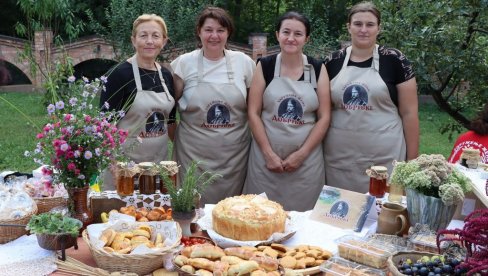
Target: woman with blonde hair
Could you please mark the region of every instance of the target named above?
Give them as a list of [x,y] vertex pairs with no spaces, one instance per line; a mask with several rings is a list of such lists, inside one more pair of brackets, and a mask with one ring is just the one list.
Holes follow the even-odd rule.
[[[166,24],[162,18],[154,14],[143,14],[134,21],[131,40],[136,53],[124,62],[120,64],[109,74],[106,85],[106,90],[101,93],[100,106],[110,110],[119,110],[125,112],[125,116],[118,122],[118,127],[129,131],[129,136],[125,144],[125,154],[133,161],[137,163],[144,162],[157,162],[168,159],[168,141],[173,138],[175,126],[175,105],[172,74],[169,70],[159,65],[156,60],[160,52],[167,42],[168,36]],[[103,190],[113,189],[113,176],[105,177]]]

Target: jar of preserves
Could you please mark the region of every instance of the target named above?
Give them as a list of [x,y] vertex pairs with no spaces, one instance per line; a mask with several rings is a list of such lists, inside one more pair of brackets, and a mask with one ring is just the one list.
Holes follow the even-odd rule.
[[174,161],[161,161],[159,164],[162,170],[162,174],[166,174],[167,177],[160,176],[160,190],[162,194],[167,194],[168,192],[166,188],[166,184],[164,179],[171,181],[171,184],[176,187],[176,181],[177,177],[178,169],[177,163]]
[[386,167],[382,166],[372,166],[370,169],[366,170],[367,175],[370,176],[369,190],[369,194],[378,198],[380,198],[384,197],[386,191],[388,174],[387,169]]
[[157,169],[152,162],[143,162],[138,164],[139,170],[139,190],[140,194],[144,194],[148,195],[156,193],[156,186],[157,182],[156,177],[158,174]]
[[116,190],[118,195],[123,196],[128,196],[133,195],[134,191],[134,176],[136,172],[135,166],[131,166],[124,162],[118,162],[116,168],[115,179],[116,177]]

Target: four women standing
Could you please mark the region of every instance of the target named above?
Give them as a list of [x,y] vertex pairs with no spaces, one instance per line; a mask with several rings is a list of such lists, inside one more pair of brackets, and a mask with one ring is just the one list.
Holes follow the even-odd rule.
[[[288,12],[279,19],[276,29],[276,37],[280,45],[281,53],[260,59],[255,73],[255,64],[246,54],[226,49],[226,44],[234,29],[230,16],[222,8],[210,7],[203,10],[197,20],[196,33],[202,48],[182,55],[171,63],[174,74],[174,88],[180,114],[174,145],[175,158],[183,173],[192,160],[203,160],[202,169],[220,173],[223,177],[208,187],[202,197],[202,203],[216,203],[224,198],[244,193],[266,193],[271,200],[278,201],[288,210],[306,211],[313,208],[327,176],[327,184],[359,192],[366,192],[368,178],[364,171],[372,165],[384,165],[390,167],[393,160],[414,159],[418,153],[418,125],[416,83],[411,65],[398,50],[376,45],[376,39],[380,29],[380,12],[370,3],[364,2],[352,7],[347,26],[351,36],[352,46],[334,53],[323,63],[303,54],[303,48],[310,36],[310,24],[307,18],[296,12]],[[101,102],[109,101],[111,108],[123,109],[127,105],[131,106],[119,127],[132,129],[133,137],[147,138],[147,143],[131,156],[135,161],[152,161],[165,158],[166,126],[160,127],[158,123],[175,117],[169,113],[174,104],[171,91],[166,84],[172,76],[157,65],[154,60],[168,38],[163,20],[145,15],[134,22],[133,43],[137,53],[112,74]],[[119,81],[134,78],[132,86],[126,87]],[[251,138],[247,119],[254,139],[249,150]],[[146,93],[148,89],[160,91],[164,93]],[[143,122],[147,126],[142,129],[135,127]]]

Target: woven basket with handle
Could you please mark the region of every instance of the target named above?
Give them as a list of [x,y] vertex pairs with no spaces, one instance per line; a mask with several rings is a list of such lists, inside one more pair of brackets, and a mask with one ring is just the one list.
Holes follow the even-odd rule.
[[95,261],[100,268],[113,272],[119,271],[136,273],[140,275],[144,275],[149,274],[163,266],[164,256],[177,247],[180,243],[182,234],[181,229],[177,223],[177,237],[174,243],[166,247],[161,251],[145,254],[127,254],[111,253],[104,250],[93,247],[89,240],[88,234],[86,230],[83,231],[82,238],[87,245]]
[[0,245],[16,239],[20,237],[28,232],[25,228],[27,224],[33,215],[37,213],[38,210],[36,204],[33,204],[33,207],[30,213],[23,217],[18,219],[10,219],[0,220]]

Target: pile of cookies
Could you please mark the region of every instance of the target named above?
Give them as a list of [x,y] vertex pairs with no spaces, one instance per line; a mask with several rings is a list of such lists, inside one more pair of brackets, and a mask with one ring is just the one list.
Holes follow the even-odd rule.
[[99,239],[105,243],[103,249],[107,252],[112,253],[127,254],[134,250],[138,246],[143,244],[150,248],[163,248],[165,239],[161,233],[157,233],[154,238],[151,227],[147,225],[139,225],[137,228],[130,231],[124,232],[120,232],[113,230],[115,229],[108,228],[103,231]]
[[279,244],[274,243],[269,246],[258,246],[257,250],[263,254],[274,258],[278,260],[281,266],[282,266],[286,269],[298,270],[299,269],[304,269],[321,265],[324,261],[328,260],[333,254],[331,252],[321,248],[321,247],[309,245],[301,245],[293,247],[289,247]]
[[231,275],[272,276],[279,276],[285,267],[289,271],[317,266],[332,256],[332,253],[315,246],[303,245],[291,248],[278,244],[273,244],[269,246],[250,247],[246,246],[240,247],[233,247],[222,249],[217,246],[209,244],[199,244],[184,248],[174,259],[174,263],[183,271],[190,274],[205,275]]

